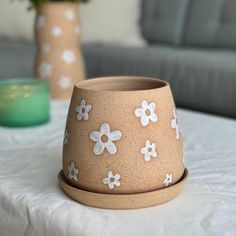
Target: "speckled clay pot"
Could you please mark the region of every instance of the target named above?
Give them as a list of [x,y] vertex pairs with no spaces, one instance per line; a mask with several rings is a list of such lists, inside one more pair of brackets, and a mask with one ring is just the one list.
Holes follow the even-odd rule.
[[78,3],[56,2],[44,3],[38,10],[35,22],[35,32],[36,50],[35,69],[34,67],[35,74],[38,78],[49,79],[51,86],[52,97],[62,99],[71,97],[74,85],[84,79],[84,64],[79,45],[80,41],[79,39],[80,33],[80,24],[78,10]]
[[63,171],[59,176],[60,182],[64,190],[73,198],[85,204],[100,207],[121,209],[143,207],[158,204],[170,200],[181,190],[187,177],[187,171],[184,166],[182,136],[179,129],[173,97],[168,83],[157,79],[133,77],[108,77],[81,82],[74,89],[68,115],[64,139],[63,158]]

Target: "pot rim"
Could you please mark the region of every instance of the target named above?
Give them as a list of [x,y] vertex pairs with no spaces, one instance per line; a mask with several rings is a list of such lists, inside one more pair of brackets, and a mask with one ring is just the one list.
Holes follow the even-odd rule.
[[[84,91],[88,92],[107,93],[137,93],[149,91],[155,91],[163,89],[167,87],[169,87],[169,83],[165,81],[153,77],[131,76],[108,76],[106,77],[98,77],[92,78],[88,80],[83,81],[74,86],[76,87],[74,88]],[[136,84],[136,88],[130,85],[134,85],[135,82]],[[114,85],[119,86],[116,88],[114,88]]]

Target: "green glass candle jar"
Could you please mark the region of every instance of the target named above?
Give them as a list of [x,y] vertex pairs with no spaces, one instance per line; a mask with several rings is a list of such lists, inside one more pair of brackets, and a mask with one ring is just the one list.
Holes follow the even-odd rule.
[[10,79],[6,80],[0,80],[0,125],[4,126],[15,127],[19,127],[32,126],[42,124],[48,122],[50,118],[50,93],[49,84],[47,80],[34,79]]

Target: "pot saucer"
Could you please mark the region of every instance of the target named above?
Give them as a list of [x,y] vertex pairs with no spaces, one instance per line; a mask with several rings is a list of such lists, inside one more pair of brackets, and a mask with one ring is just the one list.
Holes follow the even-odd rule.
[[83,190],[73,187],[65,177],[62,170],[59,172],[58,176],[59,184],[66,194],[74,200],[85,205],[99,208],[118,209],[131,209],[148,207],[161,204],[166,202],[174,198],[183,188],[187,181],[188,175],[188,171],[186,167],[182,177],[177,183],[165,188],[147,192],[134,194],[108,194],[91,192]]

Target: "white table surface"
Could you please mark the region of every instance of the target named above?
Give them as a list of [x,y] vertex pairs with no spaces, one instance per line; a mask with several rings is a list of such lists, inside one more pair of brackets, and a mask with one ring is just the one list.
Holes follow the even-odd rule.
[[6,128],[0,127],[0,236],[26,236],[30,235],[39,236],[64,236],[117,235],[121,236],[132,235],[150,236],[155,235],[208,235],[225,235],[229,236],[236,235],[236,120],[232,120],[185,110],[178,109],[179,118],[184,136],[185,155],[186,163],[190,173],[189,181],[183,192],[175,199],[165,204],[150,208],[135,210],[105,210],[84,206],[73,201],[64,194],[57,183],[57,173],[61,168],[62,157],[61,153],[64,129],[68,106],[68,102],[52,102],[52,120],[48,124],[33,128]]

